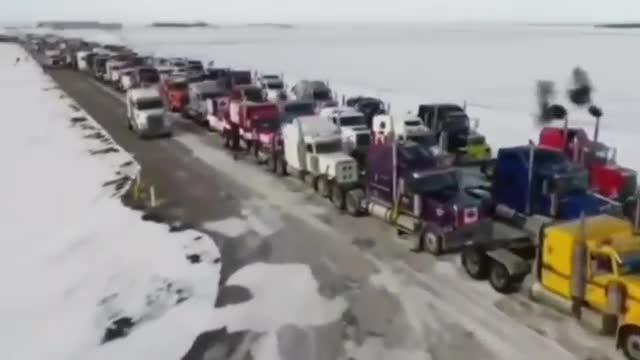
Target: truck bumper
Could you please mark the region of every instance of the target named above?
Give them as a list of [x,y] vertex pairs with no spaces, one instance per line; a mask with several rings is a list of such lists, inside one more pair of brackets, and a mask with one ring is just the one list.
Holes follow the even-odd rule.
[[467,245],[470,245],[476,243],[484,243],[492,241],[493,237],[493,226],[492,219],[489,218],[483,219],[475,223],[461,227],[449,232],[444,233],[442,240],[442,246],[444,251],[458,250]]

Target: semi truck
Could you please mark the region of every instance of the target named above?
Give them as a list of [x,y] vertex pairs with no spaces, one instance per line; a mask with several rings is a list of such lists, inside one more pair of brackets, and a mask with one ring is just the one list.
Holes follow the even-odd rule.
[[342,143],[338,127],[316,115],[295,117],[290,123],[283,124],[281,130],[281,140],[278,151],[274,151],[268,160],[269,168],[281,175],[294,173],[308,185],[315,189],[321,196],[330,198],[335,207],[341,210],[345,208],[345,196],[351,190],[359,186],[358,165],[354,159],[342,151]]
[[170,76],[163,81],[162,86],[162,92],[170,110],[169,111],[182,113],[189,100],[188,85],[187,79],[183,77]]
[[444,103],[438,103],[434,104],[423,104],[418,107],[418,116],[424,121],[425,125],[435,133],[440,143],[441,148],[445,151],[456,156],[456,161],[459,165],[480,163],[490,161],[492,157],[492,151],[490,146],[486,142],[486,138],[476,130],[479,125],[479,120],[475,119],[472,123],[467,113],[465,108],[456,104]]
[[636,228],[628,221],[606,215],[600,215],[549,225],[541,233],[539,239],[539,254],[534,265],[534,282],[531,288],[531,295],[533,299],[550,305],[575,317],[584,324],[602,334],[616,336],[616,344],[630,360],[640,360],[640,284],[638,280],[640,273],[640,238],[635,232]]
[[136,133],[140,137],[170,135],[172,134],[172,126],[171,121],[167,115],[161,95],[157,88],[130,89],[126,95],[128,128]]
[[326,120],[323,121],[328,121],[332,123],[340,129],[344,152],[356,158],[359,164],[364,164],[364,160],[367,152],[372,142],[372,137],[369,129],[366,124],[365,115],[350,107],[325,107],[320,112],[320,116]]
[[439,162],[438,158],[422,146],[412,142],[394,142],[373,146],[369,150],[366,165],[366,178],[364,186],[348,191],[346,199],[346,211],[355,216],[366,213],[389,222],[401,233],[411,234],[417,237],[417,251],[425,250],[435,255],[462,248],[465,244],[492,240],[493,228],[488,205],[482,200],[467,194],[462,186],[461,175],[455,168]]
[[599,141],[590,139],[588,134],[581,128],[544,127],[540,132],[539,145],[558,150],[565,154],[574,162],[586,168],[589,172],[591,188],[596,192],[608,198],[622,202],[626,201],[635,195],[637,186],[637,174],[634,170],[620,166],[616,162],[614,149]]

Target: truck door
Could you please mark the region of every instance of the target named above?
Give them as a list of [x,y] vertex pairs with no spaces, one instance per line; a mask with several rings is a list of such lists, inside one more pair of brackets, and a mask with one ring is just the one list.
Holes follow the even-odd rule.
[[528,174],[526,160],[516,153],[501,153],[498,157],[495,172],[495,180],[493,186],[494,197],[497,204],[505,205],[519,212],[524,213],[526,209]]
[[614,263],[612,257],[608,254],[597,251],[593,251],[589,253],[587,281],[585,294],[587,303],[592,307],[599,310],[605,310],[608,304],[607,291],[607,285],[615,276]]
[[391,146],[382,146],[369,152],[367,161],[368,183],[368,190],[372,198],[388,205],[392,205],[393,199],[392,188],[393,190],[392,179],[393,172],[392,165],[392,151]]

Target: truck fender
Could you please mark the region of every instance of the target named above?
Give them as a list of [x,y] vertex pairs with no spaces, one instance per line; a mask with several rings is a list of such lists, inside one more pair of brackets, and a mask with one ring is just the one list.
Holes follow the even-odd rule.
[[486,252],[487,256],[493,260],[496,261],[505,266],[510,276],[516,277],[519,276],[526,276],[530,271],[530,264],[526,261],[520,257],[508,250],[503,248],[500,248],[492,250]]

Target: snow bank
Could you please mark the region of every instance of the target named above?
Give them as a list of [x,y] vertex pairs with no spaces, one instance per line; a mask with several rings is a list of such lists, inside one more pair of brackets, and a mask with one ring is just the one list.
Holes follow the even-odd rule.
[[[0,135],[0,161],[4,167],[0,181],[3,203],[0,213],[0,254],[2,293],[0,346],[6,359],[178,359],[186,352],[198,334],[205,330],[216,298],[220,266],[218,250],[211,239],[194,231],[169,233],[167,226],[142,221],[139,213],[122,206],[119,197],[126,188],[124,181],[111,181],[137,173],[137,164],[100,129],[92,119],[72,124],[71,115],[78,116],[66,98],[32,60],[13,66],[13,58],[26,55],[23,50],[13,45],[0,45],[0,78],[4,80],[0,93],[0,106],[3,110],[5,129]],[[110,336],[132,325],[128,335],[102,344],[107,328],[111,327]],[[198,261],[189,261],[193,254],[199,254]]]

